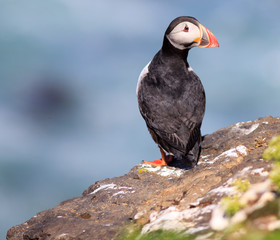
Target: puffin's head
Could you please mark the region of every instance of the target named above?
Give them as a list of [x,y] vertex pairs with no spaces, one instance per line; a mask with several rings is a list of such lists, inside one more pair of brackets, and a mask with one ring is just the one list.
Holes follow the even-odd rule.
[[174,47],[181,50],[189,49],[196,46],[204,48],[214,47],[218,47],[219,44],[214,34],[198,22],[195,18],[187,16],[182,16],[184,17],[179,17],[173,20],[170,24],[165,33],[165,36]]

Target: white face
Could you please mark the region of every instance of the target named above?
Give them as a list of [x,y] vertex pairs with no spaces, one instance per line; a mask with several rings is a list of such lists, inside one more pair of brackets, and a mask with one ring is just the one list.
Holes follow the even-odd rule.
[[167,36],[168,39],[173,46],[177,48],[182,50],[196,46],[198,46],[200,42],[201,32],[199,27],[194,24],[190,22],[184,21],[186,22],[182,22],[175,27]]

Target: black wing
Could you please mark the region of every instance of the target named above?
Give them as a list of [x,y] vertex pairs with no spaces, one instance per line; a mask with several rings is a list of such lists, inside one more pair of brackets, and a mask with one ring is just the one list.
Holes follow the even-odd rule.
[[165,150],[174,154],[174,149],[184,154],[188,153],[200,137],[200,128],[205,109],[205,96],[203,87],[197,75],[193,72],[188,72],[187,79],[179,84],[175,83],[171,85],[166,82],[166,75],[165,77],[148,74],[146,76],[142,81],[138,93],[138,99],[140,111],[155,142],[156,142]]

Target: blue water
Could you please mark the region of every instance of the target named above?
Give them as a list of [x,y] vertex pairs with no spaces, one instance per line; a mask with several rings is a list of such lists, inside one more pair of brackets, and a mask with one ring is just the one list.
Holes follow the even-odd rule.
[[38,212],[56,206],[59,202],[79,195],[91,184],[98,180],[122,175],[144,159],[152,160],[159,156],[158,149],[147,132],[145,124],[138,111],[135,90],[139,73],[161,47],[163,34],[170,21],[180,15],[190,15],[195,17],[215,34],[220,44],[220,48],[206,49],[192,49],[189,55],[189,63],[200,77],[204,85],[207,98],[207,109],[202,128],[203,135],[237,122],[251,120],[268,115],[279,116],[280,88],[280,47],[279,16],[280,4],[277,0],[257,1],[250,0],[220,1],[152,1],[144,0],[126,1],[57,0],[41,1],[21,0],[9,1],[0,0],[0,185],[0,200],[1,204],[0,227],[1,240],[8,229],[27,220]]

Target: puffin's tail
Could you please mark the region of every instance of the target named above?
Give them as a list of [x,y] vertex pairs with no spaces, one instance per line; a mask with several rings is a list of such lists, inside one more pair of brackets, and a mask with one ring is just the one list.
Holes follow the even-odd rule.
[[173,160],[174,164],[174,166],[181,168],[186,169],[192,168],[196,166],[198,162],[201,150],[200,141],[197,141],[192,149],[192,150],[189,151],[188,154],[183,155],[175,157],[174,157],[175,159]]

